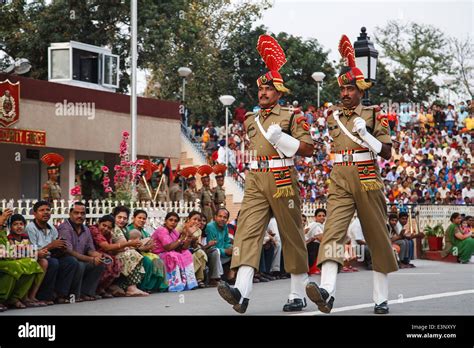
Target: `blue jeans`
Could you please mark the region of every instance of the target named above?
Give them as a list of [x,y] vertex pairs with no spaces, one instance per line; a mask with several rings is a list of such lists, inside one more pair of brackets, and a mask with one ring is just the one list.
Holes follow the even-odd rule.
[[48,258],[48,267],[45,275],[37,295],[37,299],[48,301],[54,300],[54,292],[56,291],[57,296],[65,297],[70,294],[71,286],[74,276],[79,265],[75,257],[69,256],[64,256],[59,258],[51,257]]
[[445,121],[445,126],[449,129],[447,130],[451,132],[454,126],[454,121]]

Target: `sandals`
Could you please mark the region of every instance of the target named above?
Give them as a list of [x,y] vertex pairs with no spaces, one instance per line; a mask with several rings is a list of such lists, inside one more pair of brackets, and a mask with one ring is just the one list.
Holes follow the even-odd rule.
[[202,281],[198,281],[198,287],[201,288],[206,288],[207,287],[205,283]]
[[47,304],[43,302],[39,301],[32,301],[28,300],[23,302],[25,306],[30,308],[33,307],[43,307],[47,306]]
[[3,304],[0,303],[0,312],[4,312],[4,311],[8,310],[8,307]]
[[15,309],[24,309],[28,307],[19,300],[16,301],[8,304],[8,308]]

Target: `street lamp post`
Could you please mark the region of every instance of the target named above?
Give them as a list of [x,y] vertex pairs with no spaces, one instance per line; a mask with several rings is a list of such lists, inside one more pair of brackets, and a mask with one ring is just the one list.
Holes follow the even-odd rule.
[[[225,159],[225,164],[227,168],[228,166],[228,145],[229,147],[228,138],[228,120],[229,108],[228,108],[235,100],[234,96],[228,95],[223,95],[219,97],[219,101],[225,106],[226,114],[225,118],[226,120],[225,130],[226,132],[226,138]],[[227,170],[226,173],[227,175]]]
[[320,105],[320,85],[324,78],[325,78],[325,74],[322,72],[314,72],[311,76],[317,83],[317,106],[319,109]]
[[[366,28],[362,26],[360,35],[354,43],[355,57],[356,61],[356,65],[362,72],[364,76],[366,81],[376,82],[376,75],[378,52],[375,48],[373,43],[370,39],[366,32]],[[362,100],[362,104],[367,106],[371,105],[368,89],[364,93],[364,99]]]
[[192,73],[191,69],[187,67],[179,67],[178,72],[179,76],[183,78],[182,95],[182,101],[184,109],[183,112],[184,117],[183,122],[186,128],[187,128],[187,112],[185,104],[185,90],[186,80],[188,76]]

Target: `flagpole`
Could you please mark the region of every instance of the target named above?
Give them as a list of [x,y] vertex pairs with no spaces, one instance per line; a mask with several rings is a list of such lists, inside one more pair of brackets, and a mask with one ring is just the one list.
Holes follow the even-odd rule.
[[[131,105],[130,109],[131,117],[131,161],[135,162],[137,159],[137,97],[136,93],[137,81],[137,0],[131,0]],[[132,200],[136,199],[135,180],[132,185]]]

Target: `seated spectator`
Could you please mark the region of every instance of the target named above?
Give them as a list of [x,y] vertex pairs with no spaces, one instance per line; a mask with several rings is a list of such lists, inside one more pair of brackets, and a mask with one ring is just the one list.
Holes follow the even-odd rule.
[[164,226],[157,228],[152,236],[155,246],[154,253],[159,255],[164,262],[166,269],[166,273],[168,281],[168,291],[175,292],[186,290],[190,290],[198,286],[194,271],[192,254],[189,250],[193,238],[186,234],[180,235],[176,228],[180,219],[178,215],[173,212],[169,212],[166,216]]
[[[217,241],[213,240],[208,242],[206,233],[207,221],[206,217],[202,215],[201,218],[200,231],[201,229],[201,238],[197,242],[207,254],[208,260],[207,266],[208,268],[208,279],[207,287],[217,287],[223,273],[224,273],[222,265],[220,259],[220,252],[215,248]],[[229,224],[228,224],[228,226],[234,226]]]
[[[207,241],[209,242],[214,240],[216,243],[215,248],[219,251],[220,255],[220,260],[223,268],[228,264],[229,267],[232,255],[233,247],[229,235],[228,231],[227,224],[229,217],[229,211],[225,208],[218,208],[213,221],[208,224],[206,228]],[[234,279],[234,272],[230,270],[230,266],[226,275],[226,279]]]
[[[37,299],[36,296],[44,277],[47,266],[46,256],[46,252],[43,250],[38,251],[35,246],[30,243],[28,235],[25,231],[26,219],[20,214],[14,214],[9,219],[8,225],[10,233],[7,237],[10,243],[16,250],[18,257],[21,257],[20,261],[28,267],[33,267],[29,264],[34,264],[33,266],[36,270],[38,264],[42,267],[42,272],[36,274],[33,284],[23,302],[28,307],[37,307],[46,306],[46,303]],[[32,258],[37,256],[37,261],[33,260]]]
[[208,261],[207,253],[203,249],[200,243],[202,235],[201,224],[202,218],[202,214],[197,211],[192,211],[186,219],[185,223],[181,226],[177,230],[180,234],[185,236],[191,238],[191,248],[188,250],[192,253],[193,261],[193,265],[197,282],[199,288],[206,288],[205,279],[205,274],[206,264]]
[[400,233],[398,229],[398,218],[397,214],[389,214],[389,226],[388,224],[389,232],[389,236],[392,242],[392,246],[397,253],[398,259],[400,262],[400,268],[412,268],[415,266],[409,263],[409,241],[403,237]]
[[86,217],[86,208],[83,202],[75,202],[70,209],[69,215],[69,219],[61,224],[58,228],[59,236],[65,240],[67,244],[67,248],[66,253],[76,258],[79,265],[75,274],[72,285],[72,293],[75,294],[74,302],[89,301],[93,301],[101,297],[96,294],[97,287],[105,267],[101,260],[101,254],[95,250],[92,236],[88,227],[84,225]]
[[358,218],[356,213],[348,229],[348,235],[351,240],[352,248],[356,250],[358,254],[357,255],[358,258],[363,260],[364,264],[368,270],[372,270],[372,263],[371,254],[367,244],[364,237],[361,224]]
[[270,268],[270,275],[276,279],[280,279],[282,274],[281,266],[282,248],[281,240],[277,223],[275,218],[272,217],[267,228],[267,233],[270,237],[274,247],[274,251],[272,260]]
[[[413,218],[410,225],[409,220],[409,216],[407,212],[401,212],[399,215],[399,220],[397,229],[402,235],[404,239],[408,240],[409,244],[409,251],[408,262],[414,259],[415,241],[417,239],[417,245],[421,245],[421,240],[424,236],[424,234],[418,230],[415,219]],[[405,262],[402,258],[402,263],[406,263]]]
[[464,264],[469,263],[471,259],[474,254],[474,239],[471,234],[464,234],[461,228],[461,224],[462,218],[459,213],[453,213],[450,218],[451,224],[447,229],[445,233],[445,247],[443,250],[441,255],[444,257],[449,253],[459,257],[458,258],[459,262]]
[[12,210],[7,209],[3,212],[0,211],[0,302],[0,311],[5,311],[7,307],[20,309],[28,307],[28,294],[35,281],[43,277],[43,271],[40,265],[34,260],[30,258],[15,258],[17,256],[8,242],[6,227],[6,223],[12,214]]
[[110,215],[105,215],[99,219],[97,225],[90,226],[90,230],[96,247],[98,252],[102,254],[102,259],[105,266],[105,271],[103,272],[98,286],[97,293],[104,298],[109,298],[114,297],[109,288],[112,284],[121,274],[122,264],[120,260],[116,258],[112,251],[111,245],[112,231],[115,227],[115,219]]
[[[322,208],[318,208],[315,212],[315,221],[311,222],[308,227],[304,229],[306,242],[308,251],[308,262],[310,268],[316,262],[316,258],[319,250],[319,246],[323,236],[324,226],[325,221],[326,217],[326,210]],[[319,270],[314,274],[320,274]]]
[[142,244],[137,250],[144,256],[143,263],[145,271],[145,276],[139,286],[140,289],[149,292],[154,291],[165,292],[169,284],[166,280],[166,274],[164,261],[160,259],[157,253],[152,252],[155,248],[154,242],[149,233],[144,229],[147,222],[147,212],[140,209],[135,211],[134,210],[132,222],[127,228],[126,237],[128,240],[128,232],[134,229],[140,231]]
[[[79,265],[74,257],[66,254],[67,245],[65,241],[58,239],[58,232],[55,226],[48,223],[51,217],[51,208],[49,202],[40,200],[34,204],[33,209],[34,220],[25,227],[28,234],[30,242],[38,249],[38,254],[42,262],[42,266],[45,271],[45,275],[37,294],[37,298],[43,301],[47,304],[52,304],[53,300],[60,304],[69,302],[69,297],[74,276]],[[42,257],[45,253],[47,257]]]
[[[128,221],[130,212],[128,208],[124,206],[118,206],[113,209],[112,215],[115,220],[115,227],[111,233],[111,243],[107,243],[103,241],[99,242],[102,249],[115,253],[116,257],[122,264],[121,274],[117,281],[109,287],[109,291],[114,297],[127,296],[144,296],[143,292],[137,288],[146,275],[144,265],[144,257],[136,250],[142,245],[141,241],[127,240],[124,234],[128,232],[126,228]],[[152,264],[150,268],[150,274],[152,274]]]

